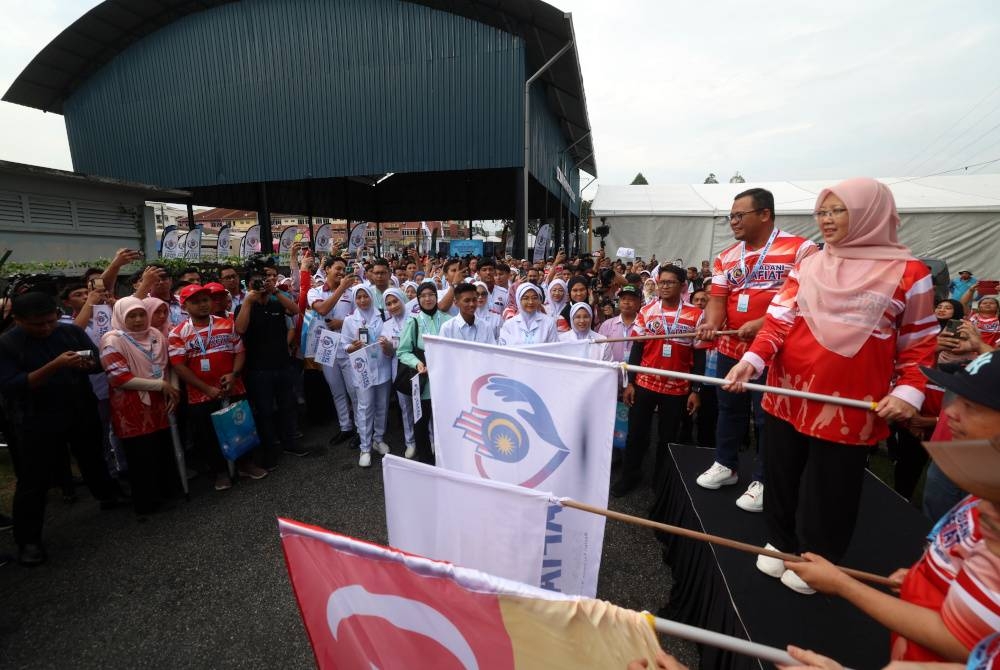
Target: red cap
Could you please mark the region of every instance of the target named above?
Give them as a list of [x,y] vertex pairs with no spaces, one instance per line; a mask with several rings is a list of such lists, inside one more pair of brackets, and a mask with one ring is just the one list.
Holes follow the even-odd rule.
[[182,305],[190,298],[196,294],[203,293],[210,293],[209,288],[196,284],[190,284],[182,289],[179,294],[179,299]]
[[208,291],[212,294],[224,293],[228,293],[228,290],[224,286],[217,282],[213,282],[206,284],[203,288]]

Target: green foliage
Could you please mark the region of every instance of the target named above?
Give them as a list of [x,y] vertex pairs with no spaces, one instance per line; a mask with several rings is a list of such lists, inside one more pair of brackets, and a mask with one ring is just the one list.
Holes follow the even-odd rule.
[[[95,260],[85,261],[69,261],[57,260],[19,263],[15,262],[6,262],[0,270],[4,277],[19,274],[50,274],[70,277],[81,276],[89,268],[105,269],[111,262],[111,258],[100,258]],[[156,262],[166,267],[171,274],[178,274],[183,268],[194,267],[204,271],[215,272],[221,264],[231,264],[241,270],[246,259],[236,256],[232,256],[213,260],[207,260],[196,262],[184,259],[155,259]],[[133,263],[122,267],[120,275],[125,276],[140,269],[141,263]]]

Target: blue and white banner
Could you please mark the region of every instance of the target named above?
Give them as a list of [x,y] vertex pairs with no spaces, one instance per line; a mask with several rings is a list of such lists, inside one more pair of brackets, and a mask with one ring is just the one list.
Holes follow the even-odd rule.
[[162,235],[160,253],[160,257],[165,259],[178,258],[182,257],[183,249],[180,245],[179,230],[176,225],[170,225],[165,227]]
[[226,224],[220,230],[217,239],[216,253],[218,258],[224,258],[231,255],[230,244],[232,225]]
[[280,236],[278,245],[279,261],[281,265],[289,264],[292,245],[297,241],[301,239],[301,235],[297,226],[289,226],[282,231]]
[[314,349],[314,359],[317,364],[323,365],[329,367],[337,366],[336,357],[337,350],[340,339],[340,333],[323,328],[321,328],[315,337],[316,345]]
[[347,354],[354,379],[356,390],[365,390],[388,381],[388,365],[382,365],[381,359],[384,358],[381,347],[377,342]]
[[315,242],[315,253],[320,254],[327,254],[331,252],[332,234],[332,226],[329,222],[321,226],[316,230],[314,244]]
[[[424,336],[432,400],[437,465],[455,471],[543,491],[602,507],[607,505],[618,374],[615,366],[522,349],[513,349]],[[540,583],[540,587],[573,595],[596,596],[605,518],[554,504],[547,507],[546,540]]]
[[240,248],[240,257],[244,258],[248,258],[252,255],[259,252],[261,248],[260,233],[260,224],[255,224],[248,229],[241,241]]
[[366,247],[367,237],[368,222],[360,222],[355,224],[350,233],[348,248],[348,253],[353,254],[361,251]]
[[203,228],[200,224],[197,227],[189,232],[185,238],[184,259],[194,261],[201,261],[201,248]]

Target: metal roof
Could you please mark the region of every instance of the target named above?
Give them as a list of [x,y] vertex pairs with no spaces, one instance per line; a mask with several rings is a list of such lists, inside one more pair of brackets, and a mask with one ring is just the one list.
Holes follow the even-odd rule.
[[106,187],[133,192],[147,199],[158,199],[183,202],[191,198],[192,193],[184,190],[168,189],[157,186],[98,176],[89,175],[45,167],[0,160],[0,175],[11,175],[21,177],[36,177],[64,182]]
[[[26,67],[3,96],[4,101],[62,114],[64,102],[90,77],[120,53],[146,36],[185,16],[237,0],[106,0],[89,11],[49,43]],[[529,76],[569,41],[574,39],[574,47],[539,78],[545,84],[547,101],[556,116],[578,167],[593,176],[597,175],[589,118],[571,15],[539,0],[401,0],[462,16],[521,37],[525,43]]]

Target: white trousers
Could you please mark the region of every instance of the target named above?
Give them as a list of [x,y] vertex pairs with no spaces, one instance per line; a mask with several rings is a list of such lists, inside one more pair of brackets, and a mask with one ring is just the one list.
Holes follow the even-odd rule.
[[346,432],[353,430],[355,425],[351,409],[352,405],[355,401],[354,396],[353,382],[347,364],[347,360],[345,357],[343,367],[338,359],[335,366],[320,366],[333,398],[341,430]]
[[390,386],[389,381],[384,383],[365,389],[356,389],[356,418],[361,452],[370,452],[373,443],[383,442],[387,420]]

